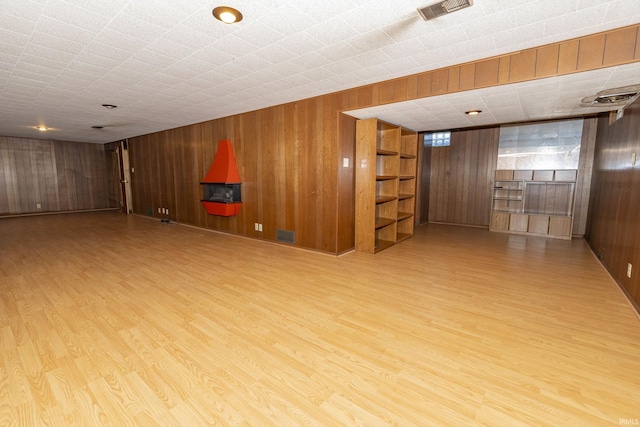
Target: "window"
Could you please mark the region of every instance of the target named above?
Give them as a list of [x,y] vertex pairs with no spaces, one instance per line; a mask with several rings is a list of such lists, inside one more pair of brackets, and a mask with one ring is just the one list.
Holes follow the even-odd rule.
[[450,146],[450,141],[451,131],[444,131],[440,132],[425,133],[424,137],[424,142],[425,146],[432,147],[441,147]]

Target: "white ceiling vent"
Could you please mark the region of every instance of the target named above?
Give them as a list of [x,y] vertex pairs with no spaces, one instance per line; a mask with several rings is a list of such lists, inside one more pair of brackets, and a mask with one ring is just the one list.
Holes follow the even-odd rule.
[[423,8],[418,8],[418,11],[424,20],[430,20],[470,6],[473,4],[473,0],[446,0],[439,2]]
[[604,90],[597,93],[596,95],[588,97],[582,99],[582,105],[585,106],[605,105],[618,106],[624,106],[634,101],[640,93],[640,85],[632,85],[628,86]]

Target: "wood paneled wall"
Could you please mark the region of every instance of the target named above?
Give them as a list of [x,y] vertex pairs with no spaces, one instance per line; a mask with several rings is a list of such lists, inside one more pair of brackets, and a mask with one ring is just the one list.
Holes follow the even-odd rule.
[[102,145],[96,144],[7,137],[0,137],[0,214],[5,215],[111,208],[116,207],[109,195],[109,174],[107,168],[107,154]]
[[456,131],[451,132],[451,146],[429,148],[431,159],[430,170],[431,174],[429,194],[429,221],[455,224],[481,226],[489,227],[491,204],[492,178],[496,168],[498,149],[499,127],[472,130]]
[[[488,227],[490,220],[493,178],[497,162],[500,127],[452,131],[450,147],[425,147],[425,159],[430,159],[427,163],[423,163],[423,176],[428,174],[429,179],[423,178],[421,192],[423,198],[428,200],[428,219],[425,212],[421,222],[438,222],[451,224],[468,225]],[[594,150],[597,122],[596,118],[584,119],[576,192],[574,214],[574,235],[583,236],[586,224],[591,178],[591,168]]]
[[[631,157],[640,155],[640,100],[636,100],[631,106],[626,108],[622,119],[609,125],[609,116],[601,116],[598,121],[589,216],[585,237],[595,252],[616,280],[636,304],[636,308],[640,310],[640,162],[633,163]],[[633,265],[631,278],[626,277],[628,262]]]
[[[355,119],[346,116],[338,120],[337,106],[332,103],[337,96],[305,100],[176,129],[129,139],[130,165],[136,170],[132,175],[134,213],[158,216],[158,208],[168,208],[171,220],[243,236],[275,240],[277,229],[295,232],[295,244],[302,247],[336,253],[353,248],[353,215],[339,216],[338,209],[353,213],[353,158],[355,127]],[[207,215],[200,203],[202,189],[199,183],[211,166],[219,140],[231,139],[242,182],[242,196],[243,204],[239,216],[223,217]],[[338,168],[338,156],[349,158],[349,168]],[[254,223],[262,223],[262,232],[255,231]],[[342,143],[337,145],[339,124]],[[338,184],[343,190],[338,194]]]
[[[349,110],[467,90],[536,79],[640,61],[640,49],[636,49],[639,25],[477,61],[372,84],[335,93],[130,139],[129,148],[131,158],[134,213],[158,216],[157,208],[168,208],[172,219],[179,222],[250,237],[275,240],[277,229],[295,231],[297,246],[339,254],[354,246],[353,167],[342,168],[343,157],[349,156],[353,165],[354,136],[349,129],[350,123],[340,113]],[[200,182],[210,165],[220,139],[231,139],[243,182],[243,206],[239,216],[228,218],[207,216],[200,204]],[[465,213],[447,201],[445,217],[480,225],[488,225],[488,213],[478,200],[467,199],[462,206],[472,205],[473,213]],[[263,223],[263,232],[254,231],[254,223]]]

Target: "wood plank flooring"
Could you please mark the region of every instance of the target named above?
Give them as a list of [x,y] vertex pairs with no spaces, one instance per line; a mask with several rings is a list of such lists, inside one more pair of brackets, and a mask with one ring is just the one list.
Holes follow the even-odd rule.
[[111,212],[0,219],[0,426],[192,426],[215,425],[242,426],[387,426],[602,426],[640,419],[640,321],[632,308],[582,240],[566,241],[492,233],[482,229],[434,225],[419,228],[413,238],[374,256],[356,253],[338,257]]

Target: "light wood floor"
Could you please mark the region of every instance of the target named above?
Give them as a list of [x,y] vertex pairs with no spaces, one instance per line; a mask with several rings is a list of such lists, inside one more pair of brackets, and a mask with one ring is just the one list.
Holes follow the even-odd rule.
[[491,233],[480,229],[432,225],[419,229],[415,237],[374,256],[354,253],[337,257],[110,212],[0,219],[0,426],[68,426],[129,425],[384,426],[604,426],[640,418],[640,321],[622,294],[581,240],[565,241]]

